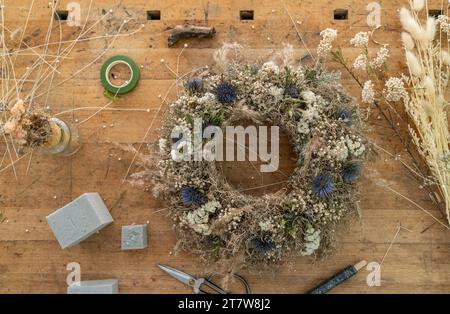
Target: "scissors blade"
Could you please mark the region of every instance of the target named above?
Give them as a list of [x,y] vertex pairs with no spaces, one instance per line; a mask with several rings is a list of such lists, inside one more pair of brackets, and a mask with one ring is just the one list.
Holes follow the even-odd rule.
[[195,282],[196,278],[181,271],[166,265],[162,264],[158,264],[159,267],[168,274],[174,278],[187,285],[193,287],[193,286]]

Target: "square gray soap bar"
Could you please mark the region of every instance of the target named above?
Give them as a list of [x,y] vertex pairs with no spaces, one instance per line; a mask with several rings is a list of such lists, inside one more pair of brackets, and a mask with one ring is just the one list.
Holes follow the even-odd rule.
[[139,225],[122,226],[121,242],[121,246],[122,250],[144,249],[148,246],[147,239],[147,224]]
[[112,222],[114,221],[100,196],[98,193],[85,193],[70,203],[47,216],[47,220],[49,225],[60,245],[63,249],[77,244],[86,239]]
[[67,288],[67,294],[118,294],[118,281],[115,279],[111,279],[107,280],[101,280],[81,281],[77,284],[73,284]]

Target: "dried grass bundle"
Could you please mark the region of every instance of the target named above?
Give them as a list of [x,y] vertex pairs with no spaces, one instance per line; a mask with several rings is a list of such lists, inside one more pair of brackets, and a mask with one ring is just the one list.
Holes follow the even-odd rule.
[[[407,64],[410,76],[405,80],[411,89],[409,99],[405,99],[403,103],[412,123],[409,127],[410,134],[417,149],[426,162],[435,181],[438,190],[444,200],[447,219],[450,225],[450,137],[447,113],[449,107],[445,97],[449,77],[448,44],[444,47],[443,43],[447,41],[448,34],[446,31],[450,25],[448,16],[440,15],[437,21],[429,16],[424,24],[420,21],[420,14],[424,6],[423,1],[410,1],[410,9],[402,8],[400,18],[403,27],[406,32],[402,34]],[[429,4],[425,2],[425,8]],[[436,24],[440,27],[436,30]]]

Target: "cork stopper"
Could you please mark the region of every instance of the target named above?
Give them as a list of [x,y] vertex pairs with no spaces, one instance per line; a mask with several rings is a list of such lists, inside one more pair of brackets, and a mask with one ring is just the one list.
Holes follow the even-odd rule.
[[358,271],[363,268],[367,265],[367,262],[364,260],[363,260],[358,263],[354,265],[354,268]]

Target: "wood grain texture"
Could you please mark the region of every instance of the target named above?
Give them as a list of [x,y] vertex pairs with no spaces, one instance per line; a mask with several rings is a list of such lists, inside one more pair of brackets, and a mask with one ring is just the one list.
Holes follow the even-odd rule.
[[[190,44],[180,58],[180,73],[211,63],[213,51],[225,41],[244,44],[247,54],[268,55],[288,42],[294,46],[299,59],[307,53],[299,40],[280,0],[192,0],[182,1],[130,0],[124,1],[94,0],[91,11],[91,22],[102,17],[102,10],[114,9],[112,17],[103,21],[92,30],[90,37],[111,33],[123,19],[129,19],[128,32],[145,24],[142,31],[130,37],[118,38],[110,51],[79,75],[52,90],[47,103],[53,113],[88,106],[103,106],[107,103],[99,79],[99,72],[103,61],[114,54],[127,54],[141,66],[141,81],[136,89],[110,107],[151,109],[147,112],[104,111],[80,126],[80,134],[84,145],[75,156],[68,158],[44,156],[35,152],[27,175],[28,157],[16,164],[17,181],[11,169],[0,173],[0,210],[8,220],[0,224],[0,293],[66,293],[67,263],[80,262],[83,280],[117,278],[121,293],[182,293],[190,290],[167,276],[155,264],[164,263],[193,274],[202,274],[203,265],[193,256],[185,253],[175,255],[171,253],[176,241],[171,223],[164,210],[164,205],[150,194],[121,182],[134,155],[118,148],[113,142],[138,146],[140,142],[155,143],[158,139],[159,113],[154,126],[144,140],[144,133],[161,105],[158,95],[164,95],[174,82],[174,76],[159,62],[162,57],[171,68],[176,68],[176,59],[184,43]],[[334,289],[333,293],[450,293],[450,231],[436,224],[423,233],[433,222],[432,218],[403,199],[378,185],[381,180],[418,203],[437,217],[441,217],[425,193],[397,161],[381,153],[369,163],[361,183],[361,217],[348,228],[340,229],[335,251],[328,259],[314,263],[305,258],[298,258],[288,266],[275,267],[272,271],[241,272],[249,281],[255,293],[304,293],[329,276],[360,260],[381,261],[400,224],[412,232],[402,230],[390,250],[381,269],[381,287],[368,288],[365,280],[370,271],[364,269],[350,281]],[[284,0],[294,20],[302,22],[298,27],[310,49],[317,45],[321,28],[332,27],[338,29],[345,53],[353,57],[358,53],[347,44],[354,33],[368,29],[366,22],[366,5],[371,1],[351,0]],[[45,216],[83,193],[96,191],[100,193],[115,219],[114,223],[74,248],[61,250],[46,222]],[[376,33],[376,38],[391,45],[390,69],[401,70],[402,57],[397,10],[406,0],[380,1],[382,8],[382,29]],[[61,74],[56,76],[54,83],[62,81],[103,52],[109,43],[103,39],[80,42],[60,67]],[[120,226],[149,221],[149,248],[141,251],[120,251]],[[207,25],[215,28],[217,33],[212,39],[182,39],[172,48],[167,47],[167,29],[183,23]],[[396,154],[406,155],[398,141],[382,120],[378,120],[376,110],[372,110],[367,126],[368,136],[379,145]],[[41,43],[46,33],[50,12],[46,1],[36,1],[27,30],[27,44],[32,46]],[[5,18],[10,30],[23,26],[31,0],[5,0]],[[93,111],[76,111],[62,116],[69,121],[82,120],[91,115]],[[75,39],[80,30],[63,24],[61,33],[64,40]],[[358,98],[360,91],[348,75],[343,74],[343,83],[351,94]],[[333,21],[333,9],[349,9],[349,20]],[[18,58],[17,75],[23,73],[34,57]],[[254,10],[255,21],[239,21],[239,10]],[[161,10],[161,20],[146,21],[146,10]],[[89,0],[80,0],[82,25],[86,17]],[[59,32],[55,25],[51,40],[58,40]],[[176,90],[169,91],[169,100],[176,98]],[[57,5],[64,9],[69,1],[63,0]],[[437,9],[441,1],[429,1]],[[35,100],[44,106],[45,96]],[[4,143],[0,143],[1,156],[5,148]],[[340,70],[338,66],[331,65],[332,69]]]

